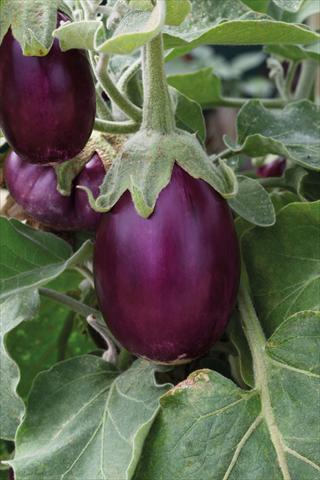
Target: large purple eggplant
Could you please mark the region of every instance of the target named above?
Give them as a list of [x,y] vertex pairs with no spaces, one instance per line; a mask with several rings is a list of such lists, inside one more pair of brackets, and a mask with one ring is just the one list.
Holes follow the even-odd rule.
[[[32,163],[46,164],[68,160],[76,155],[82,150],[90,136],[93,126],[96,108],[94,83],[88,60],[84,51],[74,49],[63,53],[60,49],[59,43],[56,38],[50,51],[45,57],[36,57],[24,56],[20,46],[9,29],[0,47],[0,125],[9,143],[18,154]],[[59,18],[64,18],[59,13]]]
[[225,200],[205,182],[191,177],[179,167],[175,166],[170,184],[160,193],[154,213],[147,219],[140,217],[136,212],[129,193],[125,193],[110,213],[104,214],[97,231],[94,260],[94,267],[96,290],[103,315],[113,334],[130,352],[157,362],[172,363],[186,362],[204,354],[224,331],[235,302],[239,280],[239,249],[231,213]]
[[4,168],[4,175],[7,187],[15,201],[32,217],[55,230],[96,230],[101,215],[91,209],[85,192],[75,188],[76,185],[86,186],[97,196],[105,174],[105,169],[99,156],[95,154],[74,180],[74,186],[70,196],[62,196],[57,190],[57,182],[55,170],[52,166],[43,166],[30,164],[13,152],[6,157]]

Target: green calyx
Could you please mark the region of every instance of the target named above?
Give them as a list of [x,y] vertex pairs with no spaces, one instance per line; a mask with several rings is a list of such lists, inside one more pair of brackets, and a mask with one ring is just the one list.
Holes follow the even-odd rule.
[[175,163],[184,169],[191,177],[203,179],[208,183],[225,198],[233,198],[237,192],[237,181],[233,171],[223,160],[216,164],[210,160],[194,135],[177,129],[169,134],[162,134],[156,131],[150,131],[142,129],[127,141],[122,151],[114,161],[107,173],[104,181],[100,188],[100,196],[95,200],[87,190],[92,208],[100,212],[109,211],[116,203],[126,190],[130,191],[136,210],[142,217],[147,218],[152,214],[158,197],[162,189],[166,187],[170,181],[173,168]]
[[106,170],[107,171],[115,158],[119,149],[123,142],[122,138],[118,136],[102,134],[94,131],[89,140],[84,148],[77,156],[70,160],[61,164],[54,166],[57,179],[57,189],[60,194],[64,196],[68,196],[71,195],[73,183],[74,179],[82,170],[87,162],[89,162],[95,152],[98,154]]
[[[155,207],[157,199],[160,193],[170,182],[172,171],[175,163],[184,169],[191,177],[203,179],[225,198],[231,198],[237,194],[237,181],[233,170],[222,160],[215,162],[211,161],[194,135],[178,129],[175,124],[175,120],[173,104],[170,94],[164,68],[164,55],[162,34],[158,34],[143,48],[142,65],[143,87],[144,92],[142,125],[139,131],[128,140],[108,171],[103,183],[100,188],[100,196],[95,200],[91,192],[87,190],[90,203],[93,209],[100,212],[106,212],[113,207],[125,191],[129,190],[138,214],[147,219],[151,215]],[[158,4],[163,16],[166,11],[166,3],[162,1]]]

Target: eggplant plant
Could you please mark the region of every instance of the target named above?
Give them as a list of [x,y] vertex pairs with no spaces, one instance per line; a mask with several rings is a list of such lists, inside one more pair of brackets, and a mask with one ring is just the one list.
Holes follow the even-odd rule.
[[[320,147],[319,73],[320,69],[320,4],[310,0],[57,0],[0,0],[0,157],[2,190],[0,294],[1,338],[0,479],[31,480],[286,480],[317,479],[320,473],[319,366],[320,313],[319,309]],[[204,120],[213,113],[235,112],[235,122],[218,141],[225,145],[210,152],[208,140],[212,126]],[[241,45],[260,49],[222,60],[220,45],[238,52]],[[249,70],[259,68],[249,80]]]

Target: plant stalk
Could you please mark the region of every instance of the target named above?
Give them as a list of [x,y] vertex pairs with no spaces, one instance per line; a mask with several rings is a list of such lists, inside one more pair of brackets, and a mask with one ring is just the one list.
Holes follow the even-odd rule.
[[312,91],[315,79],[316,69],[317,71],[317,65],[315,61],[309,60],[305,60],[302,65],[302,68],[299,81],[294,96],[295,100],[298,100],[306,98],[308,99]]
[[175,122],[173,108],[164,67],[164,54],[162,34],[159,34],[143,48],[142,70],[143,74],[143,87],[144,91],[143,114],[142,128],[155,131],[165,135],[171,133],[175,128]]
[[225,107],[240,108],[244,105],[251,100],[259,100],[265,108],[282,108],[287,105],[287,101],[282,98],[269,99],[253,98],[245,98],[227,97],[223,97],[215,101],[206,106],[209,107]]
[[64,305],[74,312],[83,316],[86,318],[90,315],[99,316],[100,312],[93,308],[69,296],[48,288],[41,287],[39,290],[40,295],[44,296],[51,299]]
[[69,339],[73,329],[74,319],[74,315],[75,315],[73,311],[71,311],[68,315],[66,319],[63,327],[60,333],[58,340],[58,344],[57,361],[61,361],[65,359],[65,357]]
[[100,54],[98,63],[95,69],[95,73],[96,77],[102,88],[107,93],[109,97],[128,117],[137,122],[141,122],[141,116],[142,116],[140,108],[133,104],[118,88],[112,80],[107,70],[108,63],[109,57],[104,54]]
[[119,122],[113,121],[104,120],[96,117],[94,125],[94,130],[104,133],[117,134],[127,134],[136,132],[139,128],[138,124],[132,121]]
[[244,330],[251,352],[253,361],[255,382],[255,388],[259,391],[261,398],[261,406],[263,415],[272,441],[277,455],[278,463],[282,473],[284,480],[290,480],[291,478],[287,461],[285,447],[281,433],[278,428],[271,401],[268,383],[269,381],[265,350],[266,339],[252,302],[249,291],[249,281],[244,263],[242,263],[242,273],[238,299],[238,303]]

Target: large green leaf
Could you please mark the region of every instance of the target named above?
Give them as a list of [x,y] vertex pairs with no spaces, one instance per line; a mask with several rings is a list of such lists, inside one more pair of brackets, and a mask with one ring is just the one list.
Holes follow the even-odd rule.
[[163,7],[163,2],[158,2],[152,12],[140,10],[131,10],[127,12],[117,27],[112,36],[100,44],[97,49],[100,52],[111,54],[129,54],[154,38],[161,30],[164,24],[165,18],[165,10]]
[[233,199],[229,200],[229,204],[236,213],[246,220],[256,225],[263,226],[272,226],[275,222],[275,214],[273,205],[267,192],[259,183],[258,181],[251,178],[239,175],[238,178],[239,189],[237,194]]
[[151,430],[135,480],[169,480],[179,478],[186,480],[301,480],[317,480],[320,469],[319,435],[317,406],[319,401],[319,364],[320,312],[300,312],[283,323],[260,352],[259,364],[255,364],[255,380],[261,388],[248,391],[242,390],[220,375],[208,370],[198,371],[162,397],[160,413]]
[[183,74],[170,75],[168,78],[168,83],[179,91],[184,95],[193,100],[204,107],[218,103],[222,96],[221,89],[221,80],[212,72],[212,68],[208,67],[207,68],[203,68],[194,72]]
[[282,110],[268,110],[257,100],[251,100],[244,105],[238,114],[237,125],[238,136],[236,144],[225,138],[226,145],[236,153],[245,153],[253,157],[258,157],[271,153],[286,157],[303,166],[313,170],[320,170],[320,134],[319,107],[309,101],[304,100],[290,104]]
[[47,54],[52,44],[52,33],[56,26],[58,2],[57,0],[50,0],[50,3],[46,0],[9,0],[7,8],[5,14],[9,16],[14,37],[18,40],[22,48],[24,55],[37,55],[42,56]]
[[286,10],[293,12],[298,12],[301,7],[304,1],[305,0],[273,0],[274,3],[281,8],[281,9]]
[[320,62],[320,42],[315,43],[308,46],[290,45],[274,45],[266,47],[265,50],[267,53],[271,53],[285,59],[289,59],[295,61],[295,62],[303,60],[310,59],[315,61]]
[[100,480],[131,479],[140,456],[144,441],[159,409],[159,397],[168,390],[169,385],[158,385],[155,379],[157,367],[145,361],[138,360],[126,371],[120,375],[116,369],[96,356],[83,356],[60,363],[48,371],[40,374],[34,384],[29,400],[25,418],[18,432],[16,442],[16,456],[13,463],[17,480],[32,478],[50,478],[86,480],[91,479]]
[[[79,318],[66,307],[48,299],[42,299],[38,314],[30,321],[21,323],[8,333],[6,337],[6,347],[11,357],[17,364],[21,373],[21,378],[17,389],[18,393],[24,400],[27,396],[32,383],[35,377],[39,372],[49,368],[59,360],[80,355],[95,350],[96,346],[88,334],[84,319]],[[74,271],[68,270],[50,283],[48,287],[57,289],[61,292],[76,291],[83,276]]]
[[175,112],[176,122],[178,127],[191,133],[196,133],[199,139],[203,142],[205,141],[206,133],[206,129],[205,122],[201,107],[198,103],[184,95],[180,92],[172,88],[171,91],[176,102],[176,107]]
[[281,323],[288,316],[300,311],[319,308],[320,274],[320,256],[319,239],[320,217],[320,201],[312,203],[291,203],[279,211],[276,224],[268,229],[256,228],[252,229],[243,236],[243,252],[247,266],[255,305],[265,332],[270,335]]
[[307,44],[315,42],[319,37],[317,33],[303,26],[277,21],[265,15],[253,11],[239,0],[201,0],[192,0],[192,12],[179,27],[165,27],[165,43],[167,48],[174,48],[187,46],[191,49],[202,44],[270,44]]
[[43,285],[56,277],[69,267],[82,262],[90,256],[92,249],[92,245],[90,241],[85,242],[77,252],[73,253],[70,245],[63,240],[53,234],[35,230],[24,224],[14,219],[9,220],[1,216],[0,221],[1,241],[0,239],[1,258],[0,281],[0,298],[19,292],[32,287],[34,288]]
[[59,39],[61,50],[64,51],[75,48],[94,50],[98,43],[98,39],[103,29],[103,23],[99,20],[92,20],[90,21],[80,21],[69,23],[64,24],[57,29],[53,32],[54,36]]
[[5,299],[0,301],[0,316],[1,320],[0,327],[0,340],[1,378],[0,401],[1,406],[0,411],[0,417],[1,429],[0,434],[1,438],[13,440],[24,411],[24,405],[22,401],[18,396],[16,392],[18,381],[19,383],[20,373],[18,367],[8,354],[6,342],[8,332],[25,320],[33,317],[36,313],[38,306],[38,297],[37,292],[28,292],[21,295],[13,295]]

